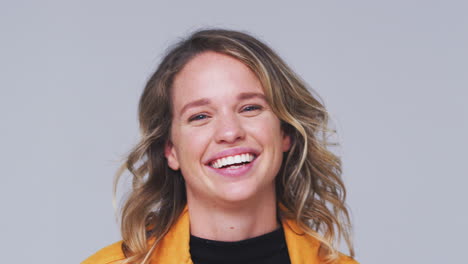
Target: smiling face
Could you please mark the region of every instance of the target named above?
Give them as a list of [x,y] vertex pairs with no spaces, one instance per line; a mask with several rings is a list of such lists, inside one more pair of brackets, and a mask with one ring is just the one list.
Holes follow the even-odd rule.
[[275,199],[275,178],[281,166],[283,153],[289,149],[290,139],[281,131],[280,121],[270,108],[267,102],[260,82],[252,71],[241,62],[229,56],[212,52],[205,52],[190,60],[176,77],[172,89],[173,115],[171,130],[171,141],[166,145],[165,154],[169,166],[174,170],[180,169],[185,180],[188,201],[222,202],[226,203],[254,201],[267,197]]

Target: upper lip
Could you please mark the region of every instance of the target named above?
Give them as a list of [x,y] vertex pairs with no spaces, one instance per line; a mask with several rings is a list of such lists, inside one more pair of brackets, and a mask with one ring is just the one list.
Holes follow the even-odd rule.
[[207,165],[211,164],[214,161],[220,158],[226,157],[229,156],[234,156],[240,154],[250,153],[256,155],[254,156],[258,156],[259,152],[259,151],[252,148],[242,147],[237,148],[227,149],[217,153],[209,158],[205,163]]

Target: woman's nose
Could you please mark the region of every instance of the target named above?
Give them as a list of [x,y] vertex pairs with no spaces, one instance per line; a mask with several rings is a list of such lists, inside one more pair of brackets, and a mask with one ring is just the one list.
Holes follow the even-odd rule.
[[242,124],[240,119],[233,113],[231,114],[219,116],[218,121],[217,119],[216,126],[215,139],[217,143],[226,143],[231,144],[236,142],[245,138],[245,131]]

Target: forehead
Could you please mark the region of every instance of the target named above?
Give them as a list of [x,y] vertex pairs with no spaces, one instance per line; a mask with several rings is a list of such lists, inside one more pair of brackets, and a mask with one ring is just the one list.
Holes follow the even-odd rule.
[[172,95],[175,109],[178,103],[183,103],[190,100],[196,100],[205,97],[227,96],[250,92],[263,93],[262,85],[254,73],[244,64],[240,61],[227,55],[213,52],[205,52],[191,59],[177,75],[174,81]]

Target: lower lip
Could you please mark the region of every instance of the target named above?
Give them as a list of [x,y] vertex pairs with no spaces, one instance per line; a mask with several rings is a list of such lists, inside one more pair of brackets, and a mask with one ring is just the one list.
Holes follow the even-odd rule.
[[244,175],[252,168],[258,157],[257,157],[249,163],[237,168],[214,168],[210,166],[208,166],[208,168],[215,172],[224,176],[231,177],[240,177]]

